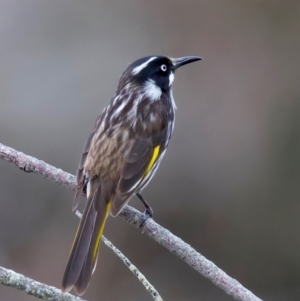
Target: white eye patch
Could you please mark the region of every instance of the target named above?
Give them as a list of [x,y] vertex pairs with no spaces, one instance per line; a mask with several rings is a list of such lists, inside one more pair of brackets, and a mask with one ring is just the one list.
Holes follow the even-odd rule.
[[160,69],[164,72],[168,71],[167,70],[167,66],[164,64],[162,65],[161,65]]

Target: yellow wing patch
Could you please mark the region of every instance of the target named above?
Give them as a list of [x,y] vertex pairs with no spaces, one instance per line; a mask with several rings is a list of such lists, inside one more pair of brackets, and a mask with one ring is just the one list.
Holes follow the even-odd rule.
[[156,161],[159,154],[160,148],[160,146],[159,145],[155,147],[153,153],[152,157],[147,167],[143,176],[144,179],[153,166],[155,162]]

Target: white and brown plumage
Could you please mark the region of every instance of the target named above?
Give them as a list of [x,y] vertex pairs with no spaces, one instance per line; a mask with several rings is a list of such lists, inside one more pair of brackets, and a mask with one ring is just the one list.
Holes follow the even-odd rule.
[[110,102],[96,121],[94,128],[86,142],[77,172],[77,188],[72,210],[76,209],[82,192],[86,192],[87,200],[71,251],[63,279],[62,290],[67,293],[74,286],[78,295],[83,295],[88,285],[97,260],[98,250],[106,219],[109,213],[113,216],[117,216],[133,195],[138,193],[148,184],[158,167],[168,145],[174,125],[174,117],[175,105],[172,95],[171,88],[174,78],[174,72],[178,67],[202,59],[194,56],[175,59],[161,56],[151,56],[137,60],[128,67],[121,76],[117,90]]

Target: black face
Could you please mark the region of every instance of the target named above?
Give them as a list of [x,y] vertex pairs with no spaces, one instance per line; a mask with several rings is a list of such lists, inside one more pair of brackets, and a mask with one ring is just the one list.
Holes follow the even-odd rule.
[[177,58],[170,58],[162,56],[149,56],[140,59],[132,63],[125,71],[122,75],[120,81],[123,85],[128,80],[135,82],[141,85],[145,84],[147,81],[152,83],[163,91],[169,90],[173,82],[174,78],[174,73],[176,69],[182,66],[196,61],[201,60],[201,58],[196,56],[188,56]]
[[[135,81],[139,83],[143,83],[147,81],[152,81],[159,87],[163,90],[167,90],[172,83],[173,79],[173,69],[174,67],[172,62],[169,58],[161,56],[150,56],[137,60],[127,68],[131,71],[131,75]],[[171,83],[170,82],[171,78]]]

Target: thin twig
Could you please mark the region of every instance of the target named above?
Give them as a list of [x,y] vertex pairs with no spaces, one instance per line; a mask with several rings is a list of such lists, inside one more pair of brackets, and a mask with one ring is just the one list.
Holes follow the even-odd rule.
[[[138,279],[144,286],[146,289],[152,296],[155,301],[163,301],[163,300],[158,292],[153,286],[139,270],[136,266],[132,264],[130,260],[117,248],[106,238],[102,235],[102,240],[106,246],[110,248],[121,260],[129,269]],[[82,215],[77,209],[76,211],[76,215],[81,219]]]
[[[141,229],[146,234],[165,247],[170,251],[181,258],[189,265],[220,288],[237,300],[244,301],[261,301],[261,299],[257,297],[250,291],[244,287],[236,280],[232,278],[214,264],[199,253],[189,245],[171,233],[171,232],[157,224],[153,219],[149,218],[142,227],[143,219],[142,213],[127,205],[122,211],[120,215],[127,222]],[[21,169],[26,171],[30,171],[51,179],[56,183],[67,186],[68,188],[75,189],[75,177],[42,161],[5,146],[0,143],[0,158],[12,163]]]
[[44,284],[27,277],[21,274],[15,272],[11,270],[0,267],[0,283],[7,286],[13,287],[25,292],[30,295],[46,300],[65,301],[85,301],[85,300],[77,296],[72,295],[68,293],[62,293],[61,290],[55,287]]

